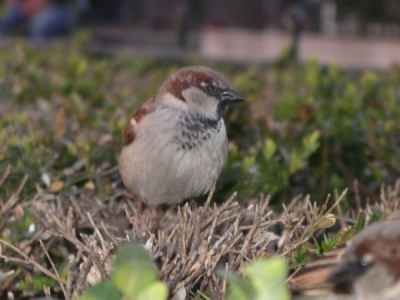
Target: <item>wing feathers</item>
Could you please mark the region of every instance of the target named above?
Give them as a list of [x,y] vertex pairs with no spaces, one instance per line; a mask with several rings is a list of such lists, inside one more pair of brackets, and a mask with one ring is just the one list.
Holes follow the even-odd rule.
[[154,110],[154,98],[151,98],[145,102],[131,117],[129,121],[124,128],[122,136],[121,145],[121,149],[126,146],[130,144],[134,141],[135,137],[135,127],[139,124],[141,120]]

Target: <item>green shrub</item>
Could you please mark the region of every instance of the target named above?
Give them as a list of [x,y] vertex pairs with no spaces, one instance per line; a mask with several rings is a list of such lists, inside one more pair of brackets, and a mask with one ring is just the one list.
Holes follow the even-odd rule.
[[[400,69],[396,68],[385,74],[368,71],[360,74],[343,70],[337,65],[321,66],[315,59],[303,66],[289,63],[272,66],[242,67],[224,64],[210,65],[225,74],[237,89],[246,94],[247,102],[229,109],[226,115],[230,145],[229,157],[217,186],[217,198],[220,202],[236,189],[243,202],[262,193],[274,195],[276,201],[286,201],[294,195],[307,192],[321,201],[330,191],[352,187],[354,180],[358,180],[361,197],[376,199],[375,193],[383,182],[392,183],[400,171],[400,122],[400,92],[399,87]],[[0,124],[0,170],[10,163],[13,167],[12,176],[16,185],[8,185],[9,191],[14,190],[24,174],[30,174],[29,186],[32,190],[45,172],[55,179],[64,181],[67,188],[93,178],[96,170],[112,167],[117,163],[120,134],[129,114],[148,98],[154,95],[162,82],[169,73],[184,65],[206,64],[198,61],[174,61],[132,57],[126,53],[113,57],[87,53],[79,43],[67,48],[53,46],[45,51],[21,44],[12,49],[0,48],[0,100],[2,104]],[[77,163],[81,167],[73,170]],[[0,196],[8,193],[0,192]]]
[[138,300],[166,300],[168,295],[168,289],[165,283],[157,280],[158,275],[158,271],[147,251],[139,244],[131,243],[123,246],[118,250],[114,263],[113,270],[111,277],[111,282],[100,282],[88,289],[85,294],[77,298],[77,300],[117,300],[121,299]]
[[287,277],[287,266],[283,259],[275,257],[277,258],[264,259],[260,259],[252,262],[244,267],[242,271],[244,277],[240,278],[235,274],[220,272],[220,276],[227,279],[229,288],[229,292],[226,298],[228,300],[290,300],[290,294],[285,282]]

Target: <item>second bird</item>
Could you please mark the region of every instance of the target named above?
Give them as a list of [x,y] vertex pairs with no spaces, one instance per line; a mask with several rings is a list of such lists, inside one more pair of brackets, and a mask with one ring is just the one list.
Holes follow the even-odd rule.
[[207,193],[211,188],[218,178],[227,157],[228,143],[225,125],[222,115],[227,105],[243,100],[244,96],[231,87],[223,75],[209,68],[199,66],[183,68],[170,75],[161,87],[155,97],[150,99],[140,107],[138,111],[131,117],[123,132],[121,153],[119,163],[119,169],[124,183],[129,190],[143,201],[152,205],[179,203],[185,199]]

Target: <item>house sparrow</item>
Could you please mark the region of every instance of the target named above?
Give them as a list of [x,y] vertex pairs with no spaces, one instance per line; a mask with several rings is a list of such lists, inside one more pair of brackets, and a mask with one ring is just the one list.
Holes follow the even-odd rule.
[[125,185],[132,193],[150,205],[169,204],[179,203],[185,199],[204,194],[210,190],[218,178],[227,156],[228,144],[225,125],[222,115],[227,105],[244,100],[244,96],[231,87],[223,75],[209,68],[201,66],[183,68],[170,75],[160,88],[157,95],[144,103],[130,119],[123,131],[122,142],[122,148],[119,161],[119,170]]
[[339,294],[349,294],[353,297],[349,299],[364,300],[396,300],[400,299],[400,210],[388,216],[385,220],[378,222],[367,227],[358,234],[346,245],[328,252],[319,259],[306,266],[297,273],[291,278],[289,283],[294,293],[308,295]]

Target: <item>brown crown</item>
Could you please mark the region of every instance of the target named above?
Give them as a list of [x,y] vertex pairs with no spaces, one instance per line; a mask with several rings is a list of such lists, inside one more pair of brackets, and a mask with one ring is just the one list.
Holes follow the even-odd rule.
[[182,94],[183,91],[191,87],[201,87],[201,83],[210,83],[213,81],[213,77],[207,72],[201,68],[185,68],[181,69],[169,76],[163,85],[160,90],[159,95],[162,95],[166,93],[170,93],[177,98],[185,102],[185,100]]
[[[378,232],[375,234],[371,234],[368,238],[364,238],[363,240],[358,242],[354,247],[354,254],[358,257],[362,257],[365,255],[371,254],[373,256],[374,262],[384,264],[392,274],[396,280],[400,280],[400,236],[399,232],[393,232],[393,235],[389,234],[383,235]],[[400,222],[395,225],[400,226]],[[389,230],[393,228],[385,228]],[[383,226],[389,226],[387,225],[380,225]]]

